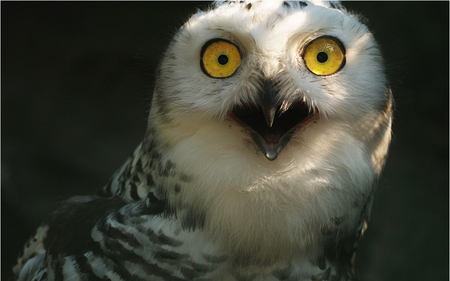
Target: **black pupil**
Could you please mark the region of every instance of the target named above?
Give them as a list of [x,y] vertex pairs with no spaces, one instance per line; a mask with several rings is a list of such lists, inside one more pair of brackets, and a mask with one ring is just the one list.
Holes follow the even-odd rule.
[[324,52],[319,52],[317,55],[317,61],[321,63],[323,63],[327,61],[328,59],[328,55]]
[[220,55],[218,58],[218,62],[222,65],[224,65],[228,63],[228,57],[225,55]]

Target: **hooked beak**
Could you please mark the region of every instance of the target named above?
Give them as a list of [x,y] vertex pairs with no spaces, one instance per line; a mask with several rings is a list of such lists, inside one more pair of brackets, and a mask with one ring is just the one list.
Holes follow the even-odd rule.
[[316,122],[319,116],[317,109],[310,111],[309,107],[303,100],[295,101],[282,108],[283,100],[280,99],[278,87],[270,80],[265,80],[261,90],[258,94],[257,104],[246,104],[241,106],[237,106],[227,114],[246,129],[255,143],[260,149],[268,160],[272,161],[276,159],[284,148],[289,142],[293,134],[301,128],[305,128],[307,124]]
[[266,80],[263,85],[262,91],[259,94],[259,105],[261,108],[264,115],[267,126],[270,128],[274,125],[273,124],[278,105],[277,101],[278,95],[278,90],[274,84],[271,80]]

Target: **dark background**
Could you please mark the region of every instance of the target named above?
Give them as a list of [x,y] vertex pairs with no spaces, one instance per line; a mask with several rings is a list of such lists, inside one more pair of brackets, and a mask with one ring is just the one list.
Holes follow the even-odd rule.
[[[185,2],[170,3],[154,2],[110,3],[96,2],[90,3],[74,2],[56,3],[16,2],[1,2],[1,126],[2,132],[1,184],[1,220],[2,278],[9,276],[11,268],[25,241],[55,206],[56,202],[71,195],[92,194],[105,184],[111,175],[132,152],[144,136],[154,70],[174,31],[194,12],[199,3]],[[345,6],[366,16],[385,57],[397,106],[394,124],[394,134],[389,159],[380,183],[373,209],[371,222],[358,251],[358,272],[364,281],[390,280],[449,280],[448,236],[449,144],[449,2],[347,2]]]

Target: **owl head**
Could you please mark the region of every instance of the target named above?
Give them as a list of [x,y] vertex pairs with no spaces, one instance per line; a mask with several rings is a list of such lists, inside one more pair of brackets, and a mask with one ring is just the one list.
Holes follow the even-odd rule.
[[169,159],[176,159],[188,173],[212,174],[223,173],[222,178],[237,177],[240,183],[229,183],[234,186],[262,178],[284,178],[292,175],[316,186],[330,185],[346,190],[351,186],[367,194],[384,164],[391,135],[392,97],[386,77],[380,50],[372,34],[357,16],[347,11],[337,2],[243,1],[215,2],[207,11],[198,11],[176,33],[166,52],[158,69],[149,122],[149,129],[167,149]]
[[283,154],[285,160],[295,157],[298,151],[315,149],[328,149],[321,137],[339,138],[337,130],[342,130],[364,144],[373,141],[379,116],[389,104],[390,94],[379,49],[371,33],[358,17],[348,12],[337,2],[244,1],[214,2],[210,10],[197,12],[181,28],[172,41],[159,68],[150,117],[160,125],[161,133],[166,136],[167,142],[174,145],[205,129],[210,131],[203,137],[204,147],[213,146],[217,154],[235,153],[253,158],[258,162],[273,161]]

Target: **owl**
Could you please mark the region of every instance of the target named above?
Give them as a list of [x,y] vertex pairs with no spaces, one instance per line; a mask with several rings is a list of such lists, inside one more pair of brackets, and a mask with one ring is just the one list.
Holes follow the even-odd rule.
[[40,227],[27,244],[14,270],[16,280],[134,280],[356,280],[354,261],[358,241],[367,226],[377,181],[385,163],[391,136],[393,98],[385,73],[381,53],[373,36],[357,15],[348,11],[338,2],[274,1],[216,1],[208,8],[194,14],[175,34],[157,70],[146,134],[143,141],[105,187],[93,196],[77,196],[65,201]]

